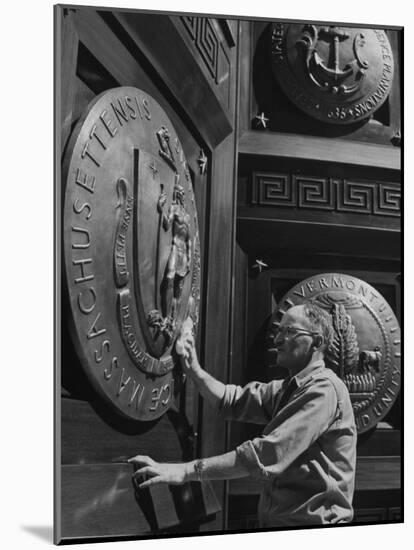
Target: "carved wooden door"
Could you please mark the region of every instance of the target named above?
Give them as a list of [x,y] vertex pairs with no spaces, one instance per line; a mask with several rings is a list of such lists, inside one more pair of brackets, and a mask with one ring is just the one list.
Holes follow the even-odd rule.
[[[137,104],[113,96],[115,109],[99,111],[107,140],[135,120],[154,121],[154,113],[139,98],[141,93],[161,109],[169,123],[160,123],[151,139],[157,147],[153,156],[153,179],[160,189],[154,203],[154,213],[162,240],[164,232],[159,199],[166,188],[162,182],[176,179],[166,200],[173,203],[178,221],[179,187],[182,183],[194,190],[186,198],[191,219],[197,217],[198,244],[191,249],[191,262],[196,262],[200,269],[184,282],[183,297],[191,286],[192,301],[198,301],[197,325],[197,344],[200,357],[218,377],[225,379],[228,359],[228,337],[233,231],[232,219],[219,216],[223,207],[233,209],[234,199],[233,161],[234,156],[235,76],[229,69],[236,57],[235,23],[207,19],[57,7],[55,12],[57,77],[56,86],[58,128],[57,143],[57,209],[65,202],[65,181],[60,169],[60,160],[71,162],[77,123],[103,98],[127,89],[130,100],[137,94]],[[140,420],[128,418],[129,404],[143,406],[141,383],[119,369],[117,361],[108,364],[103,372],[108,381],[115,372],[119,378],[118,397],[132,391],[131,399],[126,401],[124,413],[105,397],[83,367],[82,350],[69,331],[74,316],[71,303],[77,302],[79,319],[74,321],[78,328],[85,322],[96,301],[97,287],[88,287],[80,296],[73,291],[93,273],[87,271],[89,259],[85,256],[77,265],[79,282],[63,280],[61,300],[62,325],[59,337],[62,344],[57,381],[61,388],[57,424],[57,495],[61,528],[56,537],[77,539],[85,536],[124,537],[178,530],[220,529],[223,524],[224,484],[187,486],[171,491],[166,486],[144,495],[135,492],[131,480],[132,469],[124,461],[139,452],[161,461],[190,460],[202,454],[218,454],[225,450],[225,428],[216,426],[211,410],[203,409],[193,385],[182,381],[173,405],[170,382],[154,388]],[[122,289],[127,273],[118,257],[125,240],[129,190],[136,173],[144,182],[152,160],[139,151],[131,162],[131,180],[123,176],[117,181],[120,218],[114,252],[114,274],[109,277]],[[164,306],[162,293],[151,309],[158,307],[160,322],[149,326],[155,356],[174,338],[174,305]],[[88,231],[70,223],[75,228],[76,242],[66,243],[71,252],[88,251]],[[99,213],[92,201],[83,201],[74,197],[72,213],[80,212],[84,221]],[[90,194],[99,178],[80,172],[77,181]],[[103,334],[102,317],[94,320],[94,327],[85,328],[85,339]],[[91,127],[95,142],[104,155],[108,145],[99,129]],[[91,146],[89,150],[79,150],[79,159],[90,158],[96,167],[101,163]],[[112,344],[108,339],[102,341],[95,357],[100,360]],[[137,258],[142,272],[145,261],[142,242]],[[186,277],[182,267],[187,253],[179,256],[177,271]],[[169,124],[171,137],[170,146],[161,127]],[[176,250],[180,251],[177,226],[173,235]],[[145,292],[145,274],[141,272],[141,294]],[[69,227],[57,225],[63,238]],[[68,261],[61,252],[62,272]],[[184,311],[178,303],[176,322]],[[161,340],[157,343],[155,333],[161,329]],[[190,73],[194,86],[185,84]],[[140,368],[153,369],[152,361]],[[160,364],[168,377],[169,366]],[[124,332],[127,348],[130,333]]]
[[[238,166],[237,248],[235,264],[235,300],[231,381],[238,384],[284,376],[284,372],[274,367],[275,356],[265,351],[272,346],[270,338],[273,320],[276,328],[282,312],[298,300],[312,298],[322,291],[325,306],[342,284],[365,291],[351,278],[358,278],[374,288],[367,312],[377,300],[377,308],[389,313],[374,328],[379,342],[389,326],[388,340],[381,352],[396,364],[395,378],[390,374],[387,389],[375,412],[370,411],[362,418],[359,438],[355,505],[357,522],[371,516],[383,521],[395,517],[401,504],[401,455],[400,439],[401,409],[399,396],[401,347],[398,323],[400,319],[401,215],[400,84],[399,33],[393,30],[378,31],[375,39],[387,44],[384,70],[388,72],[392,49],[394,77],[387,77],[387,98],[372,116],[357,124],[334,124],[329,115],[323,121],[323,110],[332,104],[321,95],[307,93],[315,85],[311,52],[306,46],[326,37],[324,27],[317,31],[317,26],[276,22],[258,21],[243,23],[240,71],[240,130]],[[229,526],[236,529],[257,526],[256,510],[258,491],[254,483],[231,481],[229,491]],[[233,448],[245,440],[258,435],[258,427],[233,423],[230,432],[229,447]],[[370,387],[364,373],[361,380],[358,376],[348,378],[355,403]],[[298,64],[298,82],[288,76],[283,65],[287,59],[292,71],[294,63],[290,57],[306,53],[304,64]],[[287,52],[283,49],[297,31],[296,45]],[[309,81],[300,75],[302,70],[309,70]],[[376,431],[371,428],[379,419],[380,423]],[[322,47],[330,48],[328,37]],[[318,96],[319,105],[309,100]],[[376,468],[381,469],[383,475],[375,475]],[[280,313],[273,318],[271,314],[279,309]],[[319,50],[321,62],[325,50]],[[380,491],[385,484],[390,491]],[[360,337],[361,347],[367,341]],[[373,352],[377,344],[370,342]],[[346,93],[341,100],[346,105]],[[329,32],[339,31],[333,26]]]

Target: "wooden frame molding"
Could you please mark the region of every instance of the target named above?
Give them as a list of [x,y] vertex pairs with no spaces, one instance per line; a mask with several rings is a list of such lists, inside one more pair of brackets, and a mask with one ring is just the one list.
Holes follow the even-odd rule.
[[394,182],[359,180],[351,179],[307,176],[282,173],[252,172],[252,196],[251,203],[258,206],[281,207],[290,207],[300,209],[323,210],[361,214],[400,217],[401,188],[399,184]]
[[396,170],[401,170],[401,150],[397,148],[360,142],[351,142],[339,139],[330,139],[308,136],[252,131],[247,131],[240,137],[239,152],[242,155],[275,156],[296,159],[304,159],[327,162],[331,162],[334,158],[336,163]]
[[[204,72],[187,46],[181,34],[182,25],[178,18],[152,14],[151,15],[141,14],[139,18],[130,18],[126,12],[117,12],[114,16],[132,41],[153,67],[156,67],[161,78],[189,118],[196,126],[204,129],[203,136],[211,149],[216,147],[232,132],[232,125],[224,108],[213,89]],[[157,36],[152,32],[155,24],[158,29]],[[147,17],[151,17],[151,26],[147,21]],[[163,40],[159,40],[159,36],[163,36]],[[171,45],[166,49],[165,44]],[[192,78],[188,79],[190,73]]]

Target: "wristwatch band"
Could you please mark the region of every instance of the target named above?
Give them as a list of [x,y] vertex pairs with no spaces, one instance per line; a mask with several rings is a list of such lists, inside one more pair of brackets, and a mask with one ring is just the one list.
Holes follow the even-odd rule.
[[205,465],[205,464],[204,460],[200,459],[201,460],[197,460],[194,464],[194,473],[195,471],[197,481],[202,481],[202,475]]

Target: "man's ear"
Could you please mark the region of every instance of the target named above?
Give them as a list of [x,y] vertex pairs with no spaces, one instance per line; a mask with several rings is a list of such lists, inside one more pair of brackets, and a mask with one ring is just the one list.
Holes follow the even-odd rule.
[[321,348],[323,344],[323,339],[321,335],[317,335],[316,337],[315,335],[313,342],[313,347],[316,349],[314,350]]

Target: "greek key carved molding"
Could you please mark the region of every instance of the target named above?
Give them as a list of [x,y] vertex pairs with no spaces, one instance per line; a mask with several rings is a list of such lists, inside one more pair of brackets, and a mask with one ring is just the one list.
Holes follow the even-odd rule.
[[205,64],[217,84],[218,81],[218,56],[220,43],[210,20],[206,18],[202,18],[191,16],[183,16],[181,19],[197,49],[201,55]]
[[195,42],[197,34],[197,29],[199,22],[200,18],[193,16],[183,16],[181,18],[191,37]]
[[400,189],[396,188],[395,186],[384,183],[378,187],[378,199],[377,203],[376,214],[391,215],[400,216],[400,211],[401,193]]
[[374,209],[374,205],[376,201],[376,191],[377,185],[373,183],[349,182],[345,180],[339,182],[339,192],[337,196],[337,207],[338,211],[368,214],[372,214]]
[[286,174],[254,172],[252,179],[252,204],[261,206],[282,207],[291,207],[302,209],[320,210],[373,215],[400,217],[401,190],[398,184],[383,182],[355,181],[336,178],[325,178]]
[[316,178],[297,176],[292,176],[293,186],[297,188],[298,192],[298,208],[304,208],[315,209],[334,210],[335,207],[334,202],[335,193],[333,187],[333,180],[326,178]]
[[290,176],[285,174],[277,174],[255,173],[253,175],[253,190],[252,200],[253,204],[268,206],[296,206],[296,197],[295,188],[292,184]]

